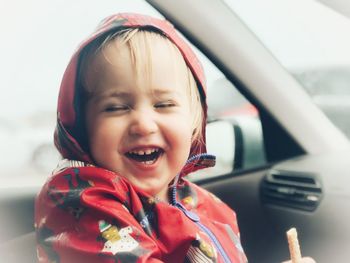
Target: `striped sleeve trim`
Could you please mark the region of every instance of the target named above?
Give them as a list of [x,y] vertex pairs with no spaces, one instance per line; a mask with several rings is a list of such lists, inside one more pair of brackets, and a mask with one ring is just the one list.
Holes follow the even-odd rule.
[[74,160],[72,160],[64,159],[60,161],[57,166],[52,173],[52,174],[56,174],[63,171],[64,170],[68,168],[88,167],[93,167],[94,165],[80,161]]
[[186,255],[187,261],[185,262],[196,263],[212,263],[216,262],[216,260],[214,261],[206,256],[199,248],[191,246],[188,251]]

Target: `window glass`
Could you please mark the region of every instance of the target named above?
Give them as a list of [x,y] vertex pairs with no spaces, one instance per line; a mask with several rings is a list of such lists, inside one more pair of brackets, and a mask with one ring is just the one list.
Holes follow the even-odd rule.
[[350,20],[344,16],[315,0],[267,0],[263,1],[255,0],[224,0],[256,35],[275,57],[295,78],[301,84],[317,106],[326,114],[333,123],[337,126],[350,138],[350,120],[349,116],[350,104],[350,54],[349,50],[350,42]]
[[216,163],[215,167],[210,168],[198,171],[189,175],[188,178],[193,181],[214,177],[231,173],[234,171],[258,167],[265,164],[266,162],[261,123],[257,109],[252,105],[222,73],[215,65],[198,50],[194,46],[194,49],[202,63],[207,77],[207,85],[208,121],[206,130],[207,152],[216,156]]

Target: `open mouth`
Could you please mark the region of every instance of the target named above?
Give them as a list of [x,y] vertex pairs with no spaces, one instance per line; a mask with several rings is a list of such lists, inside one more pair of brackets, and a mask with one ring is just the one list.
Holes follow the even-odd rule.
[[127,157],[135,161],[140,162],[144,164],[150,165],[156,162],[160,156],[161,156],[164,151],[160,148],[151,148],[153,149],[142,150],[138,150],[130,151],[125,154],[126,156]]

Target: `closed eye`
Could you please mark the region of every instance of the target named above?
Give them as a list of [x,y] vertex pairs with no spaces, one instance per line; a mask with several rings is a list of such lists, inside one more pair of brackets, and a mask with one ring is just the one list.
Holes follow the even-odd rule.
[[154,105],[156,106],[153,107],[158,108],[165,108],[172,107],[176,106],[176,103],[171,101],[166,101],[164,102],[160,102]]
[[112,106],[108,106],[103,110],[106,112],[118,112],[127,111],[131,108],[127,105],[110,105]]

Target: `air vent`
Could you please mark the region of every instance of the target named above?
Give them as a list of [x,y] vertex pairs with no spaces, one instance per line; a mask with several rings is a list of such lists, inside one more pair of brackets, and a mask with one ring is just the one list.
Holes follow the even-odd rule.
[[262,199],[265,204],[272,204],[286,207],[290,207],[302,210],[311,211],[315,210],[319,204],[322,198],[322,193],[321,184],[317,176],[311,173],[304,173],[278,170],[273,170],[263,178],[261,193],[262,193]]

